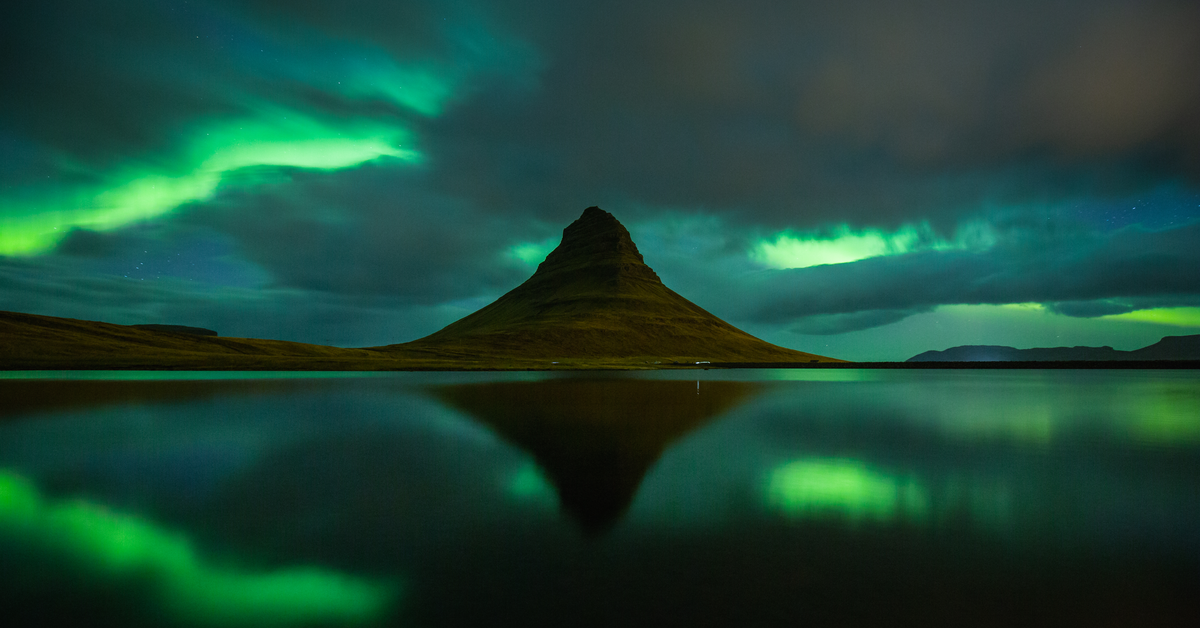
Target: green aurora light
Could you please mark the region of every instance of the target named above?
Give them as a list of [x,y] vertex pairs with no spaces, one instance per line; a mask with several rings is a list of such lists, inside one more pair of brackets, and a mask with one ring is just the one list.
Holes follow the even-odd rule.
[[0,255],[33,255],[47,252],[74,228],[107,231],[164,214],[180,206],[210,198],[232,173],[239,173],[239,183],[253,182],[254,178],[240,175],[261,167],[303,168],[329,171],[352,167],[379,158],[392,158],[407,162],[419,162],[423,156],[416,150],[405,146],[410,137],[408,131],[391,124],[361,121],[351,123],[323,121],[290,111],[264,108],[256,119],[213,123],[196,132],[190,145],[182,152],[183,167],[131,169],[103,176],[105,184],[21,200],[0,198]]
[[1178,327],[1200,328],[1200,308],[1194,307],[1181,307],[1177,308],[1160,308],[1140,310],[1101,317],[1110,320],[1145,322]]
[[522,242],[509,247],[508,252],[508,256],[521,262],[528,265],[536,266],[542,262],[560,243],[560,237],[554,237],[538,242]]
[[382,616],[389,608],[397,592],[395,585],[374,582],[315,567],[299,567],[256,573],[203,560],[184,536],[162,529],[144,519],[83,500],[47,501],[32,483],[11,471],[0,470],[0,534],[15,536],[24,546],[37,548],[53,556],[61,556],[77,570],[120,582],[150,582],[156,604],[182,621],[211,625],[278,625],[370,622]]
[[869,258],[901,254],[924,250],[983,250],[993,245],[996,240],[988,226],[978,223],[964,225],[951,242],[938,237],[928,224],[903,226],[894,233],[875,228],[856,230],[844,223],[828,231],[796,234],[790,231],[781,232],[770,238],[759,239],[748,254],[752,260],[770,268],[781,269],[802,268],[820,265],[847,263]]

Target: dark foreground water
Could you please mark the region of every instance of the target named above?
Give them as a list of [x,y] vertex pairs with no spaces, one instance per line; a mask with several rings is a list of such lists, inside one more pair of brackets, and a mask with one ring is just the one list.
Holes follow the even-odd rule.
[[5,625],[292,626],[296,625],[499,626],[1045,625],[1192,626],[1200,615],[1200,373],[1191,371],[795,371],[675,372],[644,375],[454,374],[291,375],[287,374],[8,374],[0,380],[0,621]]

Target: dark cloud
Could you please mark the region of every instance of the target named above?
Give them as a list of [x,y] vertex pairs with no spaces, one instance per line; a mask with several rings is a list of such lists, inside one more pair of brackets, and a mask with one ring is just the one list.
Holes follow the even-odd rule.
[[211,41],[196,38],[200,30],[175,15],[188,5],[131,0],[127,2],[53,2],[21,3],[8,8],[0,26],[0,41],[4,47],[0,60],[0,129],[34,143],[56,160],[67,158],[112,166],[136,151],[162,151],[193,118],[232,112],[233,106],[220,90],[231,69]]
[[1200,18],[1193,4],[1176,2],[923,2],[819,3],[609,3],[583,6],[549,33],[533,33],[548,60],[539,89],[517,108],[499,107],[485,98],[462,105],[434,130],[445,185],[488,204],[532,206],[548,214],[582,197],[616,206],[628,201],[742,210],[765,222],[795,225],[839,221],[890,226],[919,214],[946,223],[986,202],[1008,204],[1130,194],[1183,176],[1194,177],[1200,134]]
[[481,293],[499,295],[527,278],[533,269],[506,255],[508,248],[529,239],[531,233],[511,217],[485,213],[459,200],[422,192],[422,173],[380,164],[334,173],[291,172],[285,180],[265,188],[227,193],[213,202],[220,209],[193,213],[186,220],[212,228],[232,238],[239,254],[269,272],[274,286],[347,295],[382,296],[410,303],[433,304],[473,297]]
[[897,322],[912,315],[930,311],[930,308],[903,310],[872,310],[843,314],[822,314],[804,317],[797,320],[789,327],[789,331],[797,334],[808,335],[832,335],[862,330],[886,325]]
[[1005,242],[986,252],[934,251],[867,259],[858,262],[761,273],[750,280],[742,317],[759,322],[783,322],[805,317],[863,313],[861,321],[876,316],[882,321],[898,312],[927,310],[939,305],[972,304],[1042,303],[1130,298],[1159,303],[1193,298],[1200,283],[1200,250],[1195,245],[1200,237],[1200,224],[1169,231],[1152,233],[1130,228],[1084,242],[1058,241],[1029,246]]
[[1090,318],[1127,313],[1134,311],[1159,308],[1196,307],[1200,306],[1200,295],[1181,295],[1177,294],[1152,297],[1141,297],[1079,301],[1050,302],[1042,304],[1052,312],[1078,318]]
[[127,247],[126,239],[123,234],[116,234],[102,233],[86,229],[73,229],[60,243],[56,249],[59,254],[75,257],[92,258],[103,258],[112,256]]
[[158,323],[187,325],[217,330],[223,336],[265,338],[344,346],[375,346],[411,340],[433,332],[469,312],[461,308],[414,306],[399,299],[336,294],[318,291],[263,287],[229,287],[174,278],[136,278],[95,271],[68,258],[51,257],[26,260],[0,257],[0,309],[122,324]]
[[[528,70],[521,64],[532,63],[511,39],[501,39],[481,11],[447,10],[444,2],[355,2],[351,3],[187,2],[57,0],[13,6],[0,23],[0,138],[24,143],[33,157],[80,175],[98,176],[111,169],[188,168],[194,155],[179,155],[205,122],[254,118],[266,107],[303,112],[344,119],[375,118],[409,127],[419,124],[419,117],[376,89],[399,89],[396,68],[415,68],[446,84],[444,98],[466,97],[479,72],[508,75]],[[18,148],[10,142],[0,142],[5,153]],[[407,85],[410,92],[423,86]]]

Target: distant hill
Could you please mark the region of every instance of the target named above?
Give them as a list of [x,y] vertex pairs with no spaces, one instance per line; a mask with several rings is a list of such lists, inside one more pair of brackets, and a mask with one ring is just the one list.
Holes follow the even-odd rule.
[[532,359],[545,361],[590,359],[621,360],[630,363],[760,362],[787,363],[842,362],[838,360],[773,345],[741,331],[669,289],[645,262],[625,227],[611,214],[597,207],[590,207],[564,231],[560,245],[541,263],[532,277],[491,304],[429,336],[409,343],[379,348],[386,351],[419,349],[441,355],[488,360]]
[[16,370],[65,369],[217,370],[337,370],[373,369],[395,367],[396,359],[391,355],[384,365],[378,352],[272,340],[218,337],[215,332],[199,328],[168,325],[132,326],[11,312],[0,312],[0,369]]
[[1169,336],[1152,345],[1132,351],[1119,351],[1109,346],[1099,347],[1066,347],[1021,349],[1005,346],[982,346],[970,345],[953,347],[943,351],[928,351],[910,358],[907,362],[1037,361],[1142,361],[1165,360],[1200,360],[1200,335]]

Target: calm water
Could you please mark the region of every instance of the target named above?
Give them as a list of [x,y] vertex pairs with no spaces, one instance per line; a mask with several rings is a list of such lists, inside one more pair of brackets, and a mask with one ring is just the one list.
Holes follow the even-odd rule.
[[714,626],[801,625],[1191,625],[1200,614],[1200,372],[1178,371],[838,371],[669,372],[644,375],[445,374],[294,375],[290,374],[6,374],[0,388],[0,608],[34,626],[68,618],[81,625]]

